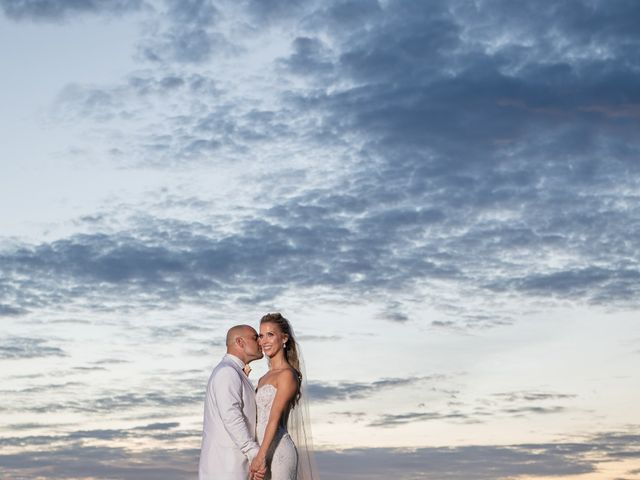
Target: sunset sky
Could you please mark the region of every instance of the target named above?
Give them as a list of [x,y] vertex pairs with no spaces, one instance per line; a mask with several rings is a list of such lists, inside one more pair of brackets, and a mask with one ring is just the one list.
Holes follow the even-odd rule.
[[[263,314],[279,310],[293,323],[305,358],[317,457],[323,479],[340,480],[640,480],[640,2],[633,0],[422,0],[0,0],[0,479],[181,480],[196,478],[205,388],[210,371],[223,355],[225,330],[238,322],[256,325]],[[250,376],[255,383],[267,366],[259,360]]]

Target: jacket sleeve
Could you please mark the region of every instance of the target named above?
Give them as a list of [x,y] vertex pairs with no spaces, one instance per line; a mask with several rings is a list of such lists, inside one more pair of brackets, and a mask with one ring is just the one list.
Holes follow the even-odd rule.
[[212,393],[219,411],[223,425],[234,443],[249,460],[253,460],[259,449],[259,446],[255,439],[253,432],[250,431],[248,424],[243,412],[244,403],[242,399],[242,380],[236,370],[232,366],[218,370],[211,383]]

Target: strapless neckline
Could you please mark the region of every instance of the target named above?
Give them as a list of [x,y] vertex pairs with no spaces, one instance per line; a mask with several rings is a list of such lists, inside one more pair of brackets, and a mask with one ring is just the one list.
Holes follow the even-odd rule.
[[277,389],[273,384],[267,383],[263,385],[258,387],[256,390],[256,394],[259,390],[266,388],[267,387],[271,387],[275,390],[277,390]]

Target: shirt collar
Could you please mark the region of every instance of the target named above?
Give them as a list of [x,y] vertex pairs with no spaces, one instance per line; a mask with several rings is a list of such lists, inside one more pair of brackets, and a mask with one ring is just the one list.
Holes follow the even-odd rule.
[[225,358],[227,358],[231,360],[234,363],[242,370],[245,365],[245,364],[241,359],[234,355],[229,353],[228,352],[225,356]]

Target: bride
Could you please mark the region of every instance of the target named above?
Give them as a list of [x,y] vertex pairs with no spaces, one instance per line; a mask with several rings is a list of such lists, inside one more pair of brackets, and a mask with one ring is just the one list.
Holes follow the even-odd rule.
[[[271,313],[264,316],[260,321],[259,343],[269,362],[269,371],[259,380],[256,394],[257,416],[257,437],[260,448],[250,467],[252,478],[254,473],[268,466],[267,480],[318,480],[317,472],[313,461],[308,426],[306,400],[303,396],[303,378],[300,354],[292,329],[287,319],[279,313]],[[296,441],[291,440],[293,435]]]

